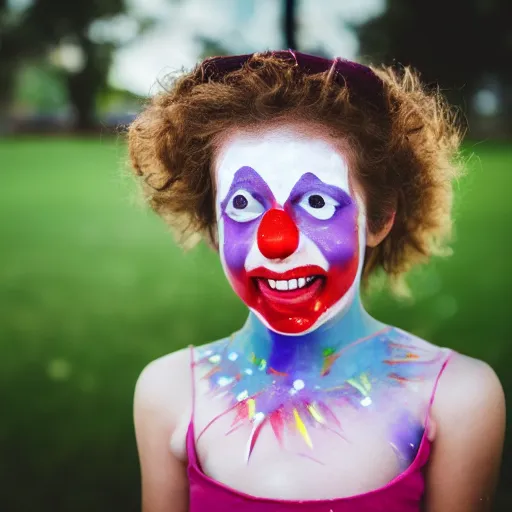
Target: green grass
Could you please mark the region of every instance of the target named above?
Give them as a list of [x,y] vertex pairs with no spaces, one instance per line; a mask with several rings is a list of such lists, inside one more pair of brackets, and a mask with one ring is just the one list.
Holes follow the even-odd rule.
[[[2,510],[103,511],[139,509],[138,471],[131,417],[132,392],[138,373],[150,360],[191,343],[199,344],[225,335],[241,324],[246,312],[225,282],[215,253],[202,246],[186,254],[176,247],[161,220],[133,203],[134,185],[122,175],[126,149],[120,141],[98,138],[94,140],[56,139],[13,139],[0,141],[0,406],[0,480],[2,484]],[[398,303],[383,295],[372,298],[370,309],[376,315],[438,343],[485,360],[495,367],[508,393],[512,388],[509,366],[512,362],[511,325],[509,314],[512,285],[508,250],[512,207],[509,197],[512,186],[512,150],[502,145],[485,143],[467,147],[478,156],[471,160],[471,173],[461,182],[456,205],[456,232],[455,255],[447,260],[439,260],[413,275],[412,283],[417,299],[414,303]],[[512,500],[503,485],[499,495],[500,510],[509,510]],[[512,462],[512,448],[506,447],[505,477]]]

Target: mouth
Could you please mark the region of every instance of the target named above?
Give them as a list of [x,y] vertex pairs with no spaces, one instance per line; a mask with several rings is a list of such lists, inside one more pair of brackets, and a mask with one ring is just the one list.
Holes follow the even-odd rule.
[[311,286],[315,281],[322,278],[322,276],[316,275],[301,277],[297,279],[282,280],[278,280],[261,278],[257,278],[259,286],[267,286],[271,289],[281,292],[287,292],[295,290],[300,290],[307,287]]
[[255,269],[249,273],[249,277],[265,299],[273,303],[278,303],[284,305],[298,305],[311,302],[320,294],[325,284],[327,277],[326,273],[322,268],[315,266],[307,266],[298,268],[282,273],[276,273],[264,268]]

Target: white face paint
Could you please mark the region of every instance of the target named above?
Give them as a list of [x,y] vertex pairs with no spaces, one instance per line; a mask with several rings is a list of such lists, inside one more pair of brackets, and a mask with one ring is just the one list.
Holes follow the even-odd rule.
[[[365,218],[362,202],[350,189],[348,163],[336,147],[320,136],[307,135],[291,126],[270,128],[262,132],[240,132],[232,134],[223,144],[217,157],[215,169],[217,190],[216,205],[219,233],[219,246],[224,270],[233,288],[268,327],[284,334],[304,333],[314,329],[334,316],[351,303],[361,272],[364,252]],[[287,217],[287,232],[282,224],[266,223],[275,230],[270,233],[262,221],[278,209]],[[281,236],[283,246],[270,250],[266,240]],[[316,269],[308,282],[307,268]],[[262,279],[268,274],[275,278]],[[341,290],[340,296],[336,296],[336,289]],[[302,299],[300,288],[304,286]],[[290,236],[294,241],[291,248]],[[293,304],[298,304],[295,312]],[[307,309],[313,313],[303,313]]]
[[277,202],[282,205],[286,202],[293,187],[305,173],[312,172],[324,183],[338,187],[350,194],[347,162],[334,147],[321,137],[307,136],[300,131],[289,127],[282,127],[269,130],[260,134],[241,132],[229,138],[216,160],[217,194],[217,214],[219,218],[219,204],[226,196],[236,172],[243,166],[250,166],[262,177],[272,191]]

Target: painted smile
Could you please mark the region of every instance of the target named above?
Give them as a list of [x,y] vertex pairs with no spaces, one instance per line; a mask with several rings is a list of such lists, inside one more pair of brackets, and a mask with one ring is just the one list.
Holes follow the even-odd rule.
[[304,278],[285,280],[280,280],[266,279],[260,278],[260,285],[265,282],[272,290],[276,290],[282,292],[286,292],[294,290],[299,289],[299,290],[307,286],[311,285],[312,282],[321,277],[319,276],[308,276]]
[[311,304],[321,293],[325,285],[327,278],[326,271],[319,267],[313,265],[300,267],[281,273],[274,272],[262,267],[255,269],[248,274],[257,289],[265,300],[277,306],[298,306]]

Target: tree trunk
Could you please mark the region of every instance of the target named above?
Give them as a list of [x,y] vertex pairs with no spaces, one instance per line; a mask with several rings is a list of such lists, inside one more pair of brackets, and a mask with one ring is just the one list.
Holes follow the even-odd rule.
[[285,43],[287,49],[298,50],[296,40],[296,0],[284,0],[284,8],[283,27]]
[[74,128],[78,131],[86,131],[94,129],[96,125],[96,110],[95,106],[96,100],[96,89],[95,85],[89,83],[88,76],[86,72],[82,72],[68,75],[67,84],[69,100],[73,107],[75,115]]
[[98,123],[97,119],[96,104],[97,95],[106,86],[111,59],[112,52],[112,48],[107,45],[96,45],[85,39],[81,41],[81,47],[84,53],[85,59],[84,67],[78,73],[68,74],[67,83],[69,99],[74,108],[76,116],[74,128],[80,131],[87,131],[95,129]]

